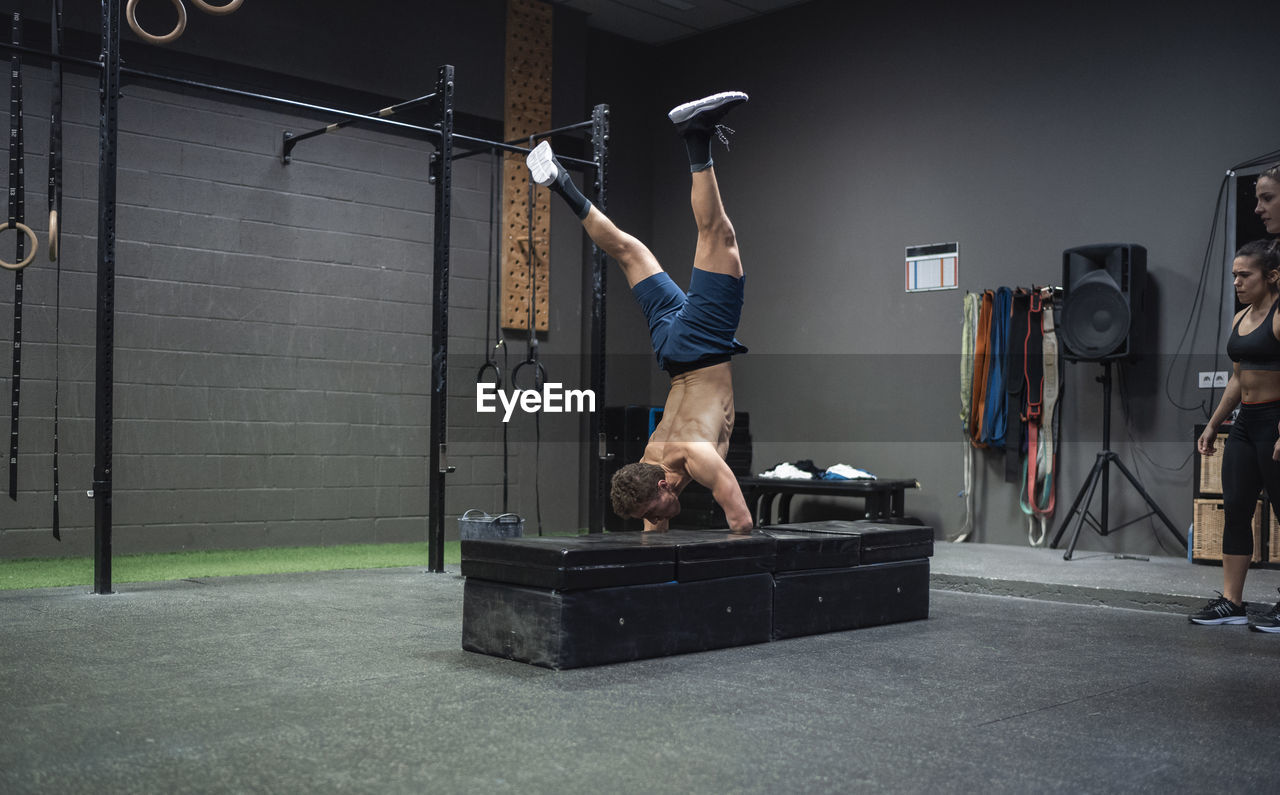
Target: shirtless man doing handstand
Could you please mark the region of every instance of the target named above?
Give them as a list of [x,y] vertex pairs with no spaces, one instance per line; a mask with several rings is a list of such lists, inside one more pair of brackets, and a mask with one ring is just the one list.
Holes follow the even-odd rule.
[[698,234],[689,293],[681,292],[645,245],[620,229],[581,194],[545,140],[528,155],[527,162],[534,180],[561,195],[581,220],[590,238],[619,264],[646,317],[659,366],[672,378],[661,421],[650,438],[640,462],[623,466],[612,478],[611,500],[618,515],[643,519],[646,531],[663,531],[680,510],[679,496],[692,479],[707,487],[723,510],[733,532],[750,533],[753,522],[735,475],[725,461],[734,420],[731,356],[748,350],[735,339],[743,298],[743,272],[734,232],[722,204],[710,153],[712,135],[725,139],[720,120],[731,108],[748,100],[743,92],[726,92],[675,107],[668,115],[684,139],[692,172],[691,204]]

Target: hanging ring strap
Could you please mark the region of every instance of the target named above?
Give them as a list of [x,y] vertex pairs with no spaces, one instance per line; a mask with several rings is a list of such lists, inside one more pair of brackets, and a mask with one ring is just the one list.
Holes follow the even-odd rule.
[[38,240],[32,229],[23,222],[5,222],[0,227],[0,232],[13,228],[26,235],[30,244],[30,250],[20,262],[14,263],[7,262],[0,258],[0,268],[16,271],[23,269],[33,261],[38,247]]
[[[54,59],[51,64],[51,74],[52,80],[51,97],[47,202],[49,213],[48,240],[48,256],[51,261],[56,261],[59,253],[59,214],[62,202],[62,66],[60,60]],[[62,48],[62,0],[54,0],[52,9],[50,49],[53,55],[60,55]]]
[[59,237],[58,214],[57,210],[51,210],[49,214],[48,249],[48,254],[50,261],[56,261],[58,256],[58,243]]
[[502,157],[497,149],[493,150],[494,160],[491,169],[491,191],[489,247],[489,269],[487,276],[489,283],[486,288],[485,344],[488,357],[479,369],[476,377],[477,383],[481,382],[486,372],[492,370],[497,388],[501,389],[503,385],[502,371],[497,361],[497,351],[505,346],[499,326],[496,343],[491,346],[489,337],[490,323],[495,316],[496,290],[498,264],[495,256],[498,248],[497,237],[497,219],[499,180],[498,174],[502,165]]
[[204,0],[190,0],[195,6],[206,13],[214,15],[224,15],[232,13],[238,9],[242,4],[244,0],[232,0],[224,5],[219,6],[210,4]]
[[149,43],[159,45],[171,43],[182,35],[187,25],[187,12],[182,0],[170,0],[178,14],[178,21],[174,28],[169,33],[158,36],[145,31],[136,20],[136,10],[139,0],[128,0],[126,7],[126,18],[130,27],[140,38]]

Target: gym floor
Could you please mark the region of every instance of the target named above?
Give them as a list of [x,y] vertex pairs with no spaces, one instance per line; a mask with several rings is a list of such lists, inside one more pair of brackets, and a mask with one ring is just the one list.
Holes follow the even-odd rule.
[[[1192,627],[1183,614],[1213,596],[1221,570],[1168,558],[1136,560],[1087,551],[1064,563],[1059,550],[939,543],[932,565],[931,618],[922,621],[560,673],[460,650],[462,579],[455,569],[440,575],[410,568],[121,585],[111,597],[73,588],[0,592],[0,792],[229,792],[954,792],[1259,791],[1272,789],[1280,637],[1233,627]],[[1247,597],[1269,604],[1280,584],[1280,570],[1251,572]]]

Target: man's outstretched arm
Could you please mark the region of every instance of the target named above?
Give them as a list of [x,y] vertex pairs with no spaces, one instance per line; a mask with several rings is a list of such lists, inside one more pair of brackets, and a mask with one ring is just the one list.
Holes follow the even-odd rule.
[[740,489],[736,476],[710,443],[695,443],[690,445],[687,457],[687,470],[689,475],[712,492],[713,497],[723,510],[731,530],[736,533],[749,533],[753,527],[753,518]]

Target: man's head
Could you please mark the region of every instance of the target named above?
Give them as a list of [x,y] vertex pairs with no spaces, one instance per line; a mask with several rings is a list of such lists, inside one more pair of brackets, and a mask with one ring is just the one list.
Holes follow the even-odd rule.
[[664,470],[660,466],[644,463],[632,463],[622,467],[613,475],[611,487],[611,499],[614,511],[621,517],[646,519],[654,523],[676,516],[680,510],[678,497],[666,482]]

